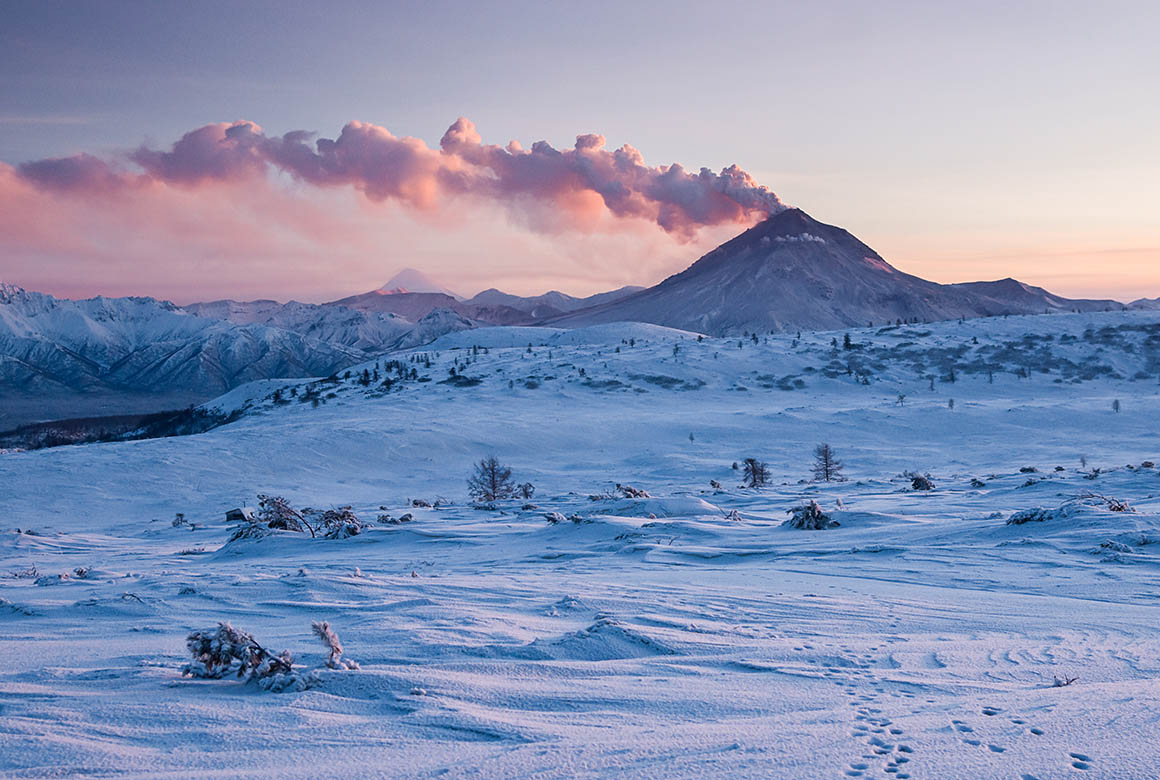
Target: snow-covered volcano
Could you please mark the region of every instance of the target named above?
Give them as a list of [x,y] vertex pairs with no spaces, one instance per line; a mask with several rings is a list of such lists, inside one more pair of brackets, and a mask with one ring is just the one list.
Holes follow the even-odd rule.
[[916,319],[926,321],[1005,314],[1124,308],[1118,302],[1068,300],[1017,282],[943,285],[899,271],[863,242],[841,228],[821,223],[799,209],[788,209],[769,218],[700,258],[692,266],[654,286],[618,301],[558,317],[551,324],[582,325],[619,321],[638,321],[715,334],[767,331],[832,329]]

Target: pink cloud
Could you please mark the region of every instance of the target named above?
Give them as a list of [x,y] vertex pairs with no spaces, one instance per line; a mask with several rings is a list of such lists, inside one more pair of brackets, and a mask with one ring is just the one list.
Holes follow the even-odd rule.
[[747,223],[784,208],[777,196],[735,165],[716,173],[704,167],[694,174],[677,165],[649,167],[640,152],[628,145],[607,151],[603,135],[578,135],[574,148],[559,150],[540,140],[528,149],[513,141],[504,147],[485,144],[471,121],[461,117],[445,132],[438,149],[431,149],[420,139],[395,136],[383,127],[361,122],[348,123],[337,138],[312,140],[312,134],[298,130],[279,137],[268,137],[257,124],[245,121],[207,125],[187,133],[167,151],[141,147],[127,157],[144,172],[127,173],[92,155],[28,162],[18,168],[21,177],[46,191],[97,195],[153,183],[191,190],[214,183],[255,181],[276,170],[319,188],[352,187],[374,201],[394,201],[418,210],[433,210],[458,197],[500,203],[519,223],[536,231],[590,231],[605,223],[596,217],[601,210],[618,219],[650,221],[680,240],[688,240],[706,226]]
[[[555,288],[580,295],[628,284],[649,284],[687,265],[696,256],[737,231],[735,226],[706,227],[692,244],[679,244],[645,220],[621,220],[611,215],[594,192],[572,196],[587,201],[587,229],[561,242],[553,232],[568,227],[550,221],[556,210],[527,211],[537,230],[513,229],[504,204],[481,200],[474,208],[417,210],[395,201],[373,202],[351,187],[288,187],[275,178],[206,180],[197,185],[168,186],[150,178],[129,177],[114,191],[90,192],[50,190],[0,162],[0,280],[64,296],[151,295],[183,303],[227,297],[325,301],[376,288],[403,266],[419,266],[459,290],[470,292],[496,285],[527,295]],[[480,262],[481,247],[486,247],[487,262]]]

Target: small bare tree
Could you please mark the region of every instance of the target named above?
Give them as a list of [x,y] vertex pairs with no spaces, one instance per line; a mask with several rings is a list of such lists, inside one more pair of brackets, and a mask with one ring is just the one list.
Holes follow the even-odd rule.
[[743,460],[743,477],[745,482],[745,486],[751,488],[758,488],[763,486],[769,481],[769,472],[766,464],[754,458],[750,457]]
[[493,454],[476,463],[473,475],[468,479],[469,494],[475,499],[481,501],[491,501],[509,498],[515,494],[515,488],[511,475],[511,469],[501,464]]
[[821,443],[814,450],[815,462],[812,470],[815,481],[840,481],[843,464],[837,459],[833,450],[828,443]]

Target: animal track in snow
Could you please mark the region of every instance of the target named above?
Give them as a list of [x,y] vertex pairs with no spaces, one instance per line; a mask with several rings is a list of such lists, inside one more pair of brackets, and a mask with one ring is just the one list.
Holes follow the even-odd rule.
[[1069,752],[1069,757],[1074,760],[1072,762],[1072,767],[1079,770],[1090,770],[1092,762],[1091,758],[1083,753]]

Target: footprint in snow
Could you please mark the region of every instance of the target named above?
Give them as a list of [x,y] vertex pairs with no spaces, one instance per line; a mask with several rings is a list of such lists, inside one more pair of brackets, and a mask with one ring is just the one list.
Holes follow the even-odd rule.
[[1091,765],[1092,761],[1090,757],[1081,753],[1071,752],[1067,755],[1073,760],[1072,764],[1073,768],[1085,771],[1091,769]]

